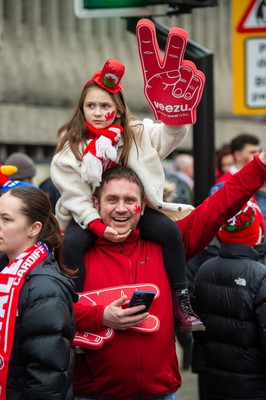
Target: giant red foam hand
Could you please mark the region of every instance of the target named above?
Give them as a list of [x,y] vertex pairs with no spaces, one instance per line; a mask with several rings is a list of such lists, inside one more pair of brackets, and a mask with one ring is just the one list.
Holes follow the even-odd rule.
[[[159,296],[160,292],[158,287],[153,284],[132,284],[106,288],[99,290],[79,293],[79,301],[88,307],[98,305],[96,304],[106,305],[115,300],[123,295],[127,295],[128,299],[130,299],[135,290],[144,290],[153,291],[155,294],[155,299]],[[73,341],[73,345],[87,349],[96,350],[102,347],[106,343],[113,339],[114,335],[113,329],[109,328],[105,328],[100,331],[92,333],[88,332],[77,331]],[[158,317],[150,314],[145,321],[138,325],[127,328],[129,330],[141,333],[148,334],[155,332],[159,329],[160,323]],[[127,306],[129,300],[125,303]]]
[[180,28],[171,28],[167,40],[164,57],[162,59],[156,36],[156,30],[154,24],[149,19],[142,19],[137,24],[136,31],[139,53],[144,79],[144,91],[147,99],[152,108],[155,118],[169,125],[195,124],[197,107],[202,96],[205,81],[205,77],[203,73],[197,69],[193,62],[183,60],[188,38],[187,32]]

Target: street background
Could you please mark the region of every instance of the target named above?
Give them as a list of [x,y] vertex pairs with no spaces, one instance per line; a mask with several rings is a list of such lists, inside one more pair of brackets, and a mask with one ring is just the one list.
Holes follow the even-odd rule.
[[[143,92],[143,81],[135,34],[127,31],[127,18],[77,18],[74,14],[73,0],[0,0],[0,24],[1,28],[0,43],[0,162],[4,161],[8,155],[15,151],[23,151],[33,158],[38,167],[38,183],[49,175],[49,165],[55,146],[57,129],[67,120],[76,101],[81,89],[93,72],[101,68],[107,58],[113,57],[123,62],[126,68],[123,84],[131,111],[141,118],[147,116],[152,118],[152,114]],[[234,79],[232,57],[234,53],[233,39],[236,28],[251,0],[218,0],[218,7],[206,7],[195,9],[189,14],[183,14],[167,17],[163,12],[168,6],[158,6],[156,21],[168,27],[176,26],[186,30],[190,40],[207,49],[214,55],[214,85],[215,127],[214,132],[216,149],[243,131],[259,135],[263,144],[265,137],[265,112],[260,115],[234,115],[233,110],[233,83]],[[189,134],[178,150],[191,151],[193,147],[192,127]],[[232,19],[232,3],[242,6],[238,18]],[[208,75],[206,79],[209,84],[212,78]],[[41,169],[42,164],[46,165],[47,169]],[[237,78],[241,70],[237,67]]]
[[177,352],[181,375],[182,377],[182,386],[178,391],[178,400],[199,400],[197,389],[197,374],[192,373],[191,370],[192,369],[184,370],[181,368],[182,364],[182,355],[181,350],[179,345],[177,343]]

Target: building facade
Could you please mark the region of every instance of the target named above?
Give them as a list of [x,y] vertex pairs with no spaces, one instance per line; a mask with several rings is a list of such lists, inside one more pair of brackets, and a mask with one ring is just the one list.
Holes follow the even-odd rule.
[[[25,151],[37,160],[48,159],[56,142],[56,130],[67,120],[84,84],[96,70],[102,68],[105,60],[111,57],[116,58],[123,62],[126,68],[123,84],[130,108],[135,115],[152,117],[151,111],[143,93],[143,82],[135,35],[127,31],[127,18],[112,18],[80,19],[74,15],[73,0],[0,0],[0,162],[12,151]],[[186,30],[191,40],[210,50],[214,55],[215,134],[215,142],[217,148],[241,132],[248,132],[258,135],[261,139],[265,139],[265,115],[247,116],[235,116],[232,112],[232,67],[231,0],[219,0],[219,7],[194,9],[192,13],[169,17],[164,15],[155,17],[157,21],[169,27],[178,26]],[[192,133],[183,145],[184,149],[192,149]],[[158,8],[158,15],[166,9],[162,6]]]

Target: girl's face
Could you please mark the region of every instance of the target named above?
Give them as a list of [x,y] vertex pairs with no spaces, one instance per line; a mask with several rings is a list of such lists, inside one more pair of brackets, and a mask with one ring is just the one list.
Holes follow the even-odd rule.
[[21,199],[11,195],[8,192],[0,197],[0,251],[6,254],[10,262],[25,250],[35,244],[35,231],[34,224],[30,224],[26,216],[20,211],[23,205]]
[[83,108],[84,115],[87,122],[96,128],[103,129],[109,127],[114,121],[116,117],[120,117],[120,114],[118,114],[116,105],[112,97],[108,92],[103,89],[99,87],[91,87],[88,91],[84,99]]

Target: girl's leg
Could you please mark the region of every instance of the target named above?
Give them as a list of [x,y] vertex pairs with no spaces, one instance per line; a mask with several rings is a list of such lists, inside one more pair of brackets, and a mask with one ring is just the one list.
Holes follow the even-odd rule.
[[162,245],[163,257],[166,270],[170,281],[172,293],[174,310],[176,318],[178,321],[180,331],[190,331],[205,330],[204,326],[197,315],[194,312],[191,307],[188,293],[186,279],[186,265],[185,254],[182,235],[177,224],[161,213],[147,207],[144,214],[140,220],[139,225],[141,237],[145,239],[152,240]]
[[163,257],[165,266],[170,282],[172,291],[187,288],[186,277],[186,264],[184,247],[183,243],[183,239],[178,226],[169,218],[159,212],[149,208],[146,208],[144,214],[139,221],[140,234],[142,238],[154,241],[162,245]]
[[91,231],[87,229],[82,229],[73,219],[70,223],[65,232],[64,239],[64,245],[63,260],[66,265],[71,268],[76,269],[78,268],[78,277],[73,279],[76,285],[76,290],[80,293],[83,289],[85,275],[84,253],[93,245],[97,237]]

